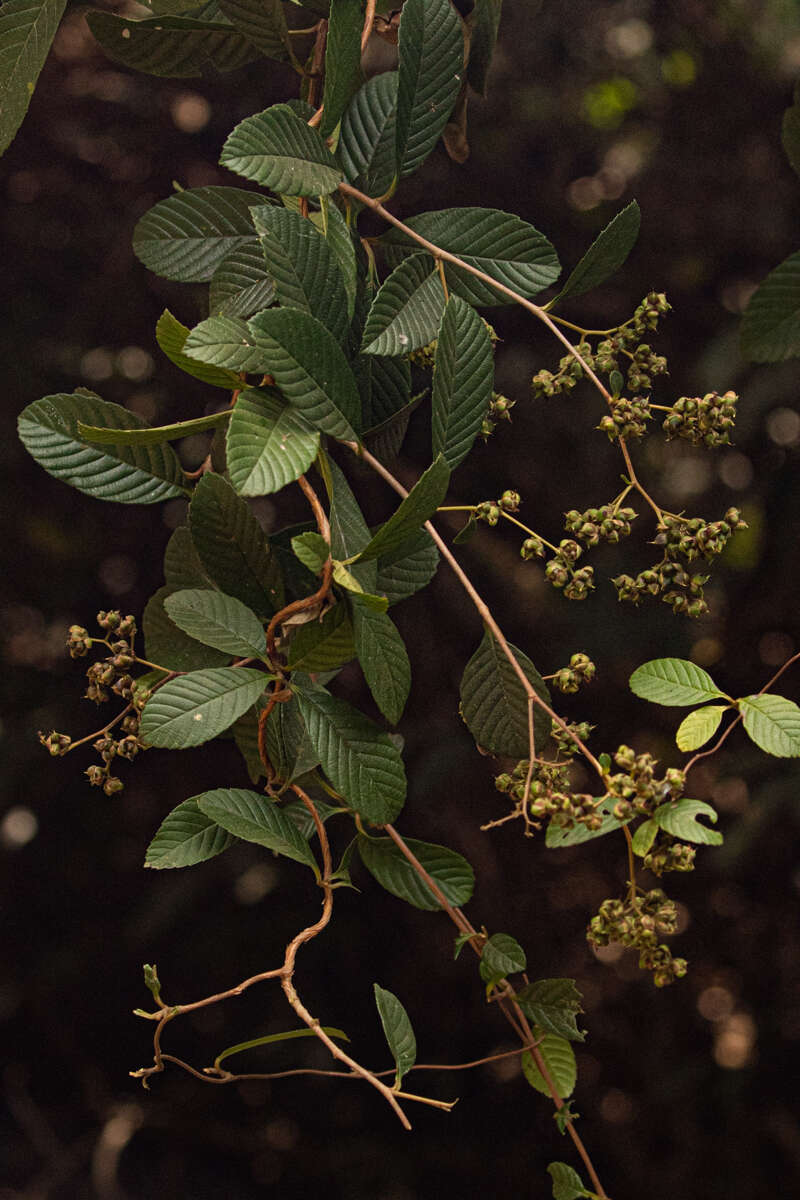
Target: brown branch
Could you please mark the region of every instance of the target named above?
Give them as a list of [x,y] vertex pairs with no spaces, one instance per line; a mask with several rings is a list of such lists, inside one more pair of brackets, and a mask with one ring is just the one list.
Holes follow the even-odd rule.
[[[329,555],[322,569],[322,582],[319,589],[310,596],[293,602],[287,605],[272,617],[267,627],[266,634],[267,655],[272,662],[276,654],[275,643],[278,626],[294,614],[313,608],[322,602],[329,593],[332,582],[332,561]],[[309,501],[320,535],[330,545],[330,525],[322,505],[313,488],[304,475],[300,475],[297,481]]]

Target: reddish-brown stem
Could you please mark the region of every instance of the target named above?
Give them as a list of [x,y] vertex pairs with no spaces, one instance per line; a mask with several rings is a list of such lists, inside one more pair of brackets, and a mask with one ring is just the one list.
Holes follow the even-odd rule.
[[[332,562],[329,556],[322,569],[322,582],[319,589],[310,596],[290,603],[273,616],[267,627],[266,638],[267,656],[274,662],[276,651],[275,645],[278,627],[291,616],[319,605],[329,593],[332,581]],[[297,481],[309,502],[320,534],[326,542],[330,545],[330,525],[324,509],[315,491],[304,475],[300,475]]]

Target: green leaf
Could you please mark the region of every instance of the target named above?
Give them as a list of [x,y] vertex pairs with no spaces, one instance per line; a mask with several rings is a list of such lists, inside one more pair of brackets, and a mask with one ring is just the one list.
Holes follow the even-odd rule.
[[365,9],[364,0],[331,0],[325,62],[325,76],[323,96],[323,113],[320,130],[323,137],[327,137],[335,130],[351,98],[361,85],[363,78],[361,67],[361,38]]
[[314,685],[302,686],[295,680],[292,685],[313,746],[319,757],[322,768],[346,803],[368,822],[382,824],[393,821],[402,809],[406,793],[406,777],[401,755],[387,735],[361,713],[346,702],[332,696],[323,688]]
[[330,556],[330,547],[323,537],[318,533],[310,531],[297,535],[291,539],[292,550],[298,559],[314,574],[321,574],[325,564]]
[[[538,1046],[539,1051],[558,1092],[562,1099],[566,1099],[573,1093],[577,1077],[577,1068],[574,1051],[569,1041],[548,1033],[542,1039]],[[522,1057],[523,1074],[530,1085],[545,1096],[550,1097],[550,1090],[535,1063],[530,1052],[525,1052]]]
[[351,322],[355,311],[355,304],[358,287],[358,272],[355,247],[352,233],[340,211],[328,197],[320,197],[321,212],[311,214],[311,220],[325,238],[339,266],[347,300],[347,326]]
[[244,713],[231,727],[230,732],[233,736],[234,741],[244,761],[250,781],[255,785],[266,775],[266,770],[259,751],[259,736],[258,732],[260,716],[266,701],[263,696]]
[[641,214],[637,201],[632,201],[628,206],[619,212],[598,236],[573,270],[552,304],[569,296],[582,295],[603,283],[617,271],[626,260],[638,238],[641,221]]
[[385,595],[390,606],[409,597],[427,585],[436,572],[439,560],[439,552],[426,530],[420,530],[387,554],[378,559],[378,572],[375,588],[376,593]]
[[265,636],[262,624],[253,612],[238,600],[215,590],[185,589],[174,593],[165,599],[164,606],[170,618],[182,630],[205,645],[210,645],[232,656],[263,658],[266,652]]
[[427,394],[427,389],[413,398],[405,407],[371,429],[365,430],[362,440],[371,453],[381,461],[388,462],[398,456],[407,432],[411,416]]
[[246,789],[234,788],[220,788],[198,795],[195,799],[201,811],[234,836],[246,841],[260,845],[311,868],[318,874],[316,861],[308,844],[294,824],[272,800],[263,795]]
[[707,816],[712,823],[717,823],[717,814],[710,804],[697,800],[689,799],[682,799],[662,805],[653,812],[652,819],[658,827],[678,838],[690,842],[711,845],[721,844],[723,840],[722,834],[700,823],[697,818],[701,815]]
[[464,39],[462,22],[449,0],[405,0],[399,27],[399,67],[396,130],[397,155],[401,177],[414,172],[426,159],[443,131],[460,91],[464,57]]
[[197,797],[191,797],[170,812],[160,826],[146,852],[144,867],[156,869],[182,868],[210,859],[228,848],[235,841],[234,837],[202,812],[197,805]]
[[389,190],[397,173],[396,122],[397,88],[398,79],[397,72],[391,71],[374,76],[363,85],[352,99],[343,116],[338,147],[347,180],[355,187],[373,197],[382,196]]
[[636,830],[632,839],[632,847],[634,854],[643,858],[648,854],[657,836],[659,827],[655,820],[649,819],[641,824]]
[[203,568],[193,543],[187,526],[179,526],[171,535],[164,554],[164,573],[166,583],[174,590],[197,587],[205,588],[213,586]]
[[607,799],[599,805],[597,811],[604,817],[599,829],[591,830],[584,825],[577,823],[568,829],[557,825],[552,822],[548,825],[546,833],[546,847],[551,848],[562,848],[580,844],[619,830],[633,818],[623,821],[618,820],[614,815],[612,809],[613,801]]
[[25,116],[38,78],[66,6],[66,0],[5,0],[0,11],[0,154],[4,153],[12,141]]
[[719,697],[726,698],[716,685],[708,673],[690,661],[676,658],[663,658],[649,661],[635,670],[629,678],[629,685],[634,694],[646,700],[666,706],[686,706],[700,704]]
[[[180,589],[174,585],[167,585],[154,593],[145,607],[142,621],[146,657],[166,669],[182,672],[227,665],[230,661],[231,655],[203,644],[182,631],[169,617],[164,606],[166,599]],[[212,586],[207,582],[203,586]]]
[[19,435],[28,452],[50,474],[80,491],[101,500],[132,504],[151,504],[185,494],[184,476],[174,451],[166,445],[134,446],[115,444],[101,450],[79,434],[78,423],[83,422],[91,426],[126,430],[147,428],[146,422],[135,414],[115,404],[105,402],[91,392],[47,396],[27,406],[20,415],[18,422]]
[[541,979],[517,991],[516,1000],[525,1015],[548,1033],[571,1040],[583,1041],[586,1035],[577,1028],[576,1015],[583,1011],[581,1005],[581,995],[576,988],[574,980],[566,978]]
[[[499,210],[476,207],[462,207],[424,213],[406,220],[405,225],[438,247],[451,253],[527,298],[532,298],[559,278],[560,266],[555,250],[547,238],[531,225],[517,217]],[[468,302],[479,307],[507,304],[509,299],[492,287],[462,269],[445,263],[445,271],[449,287]],[[416,253],[417,243],[408,235],[394,228],[381,238],[381,243],[396,253]]]
[[800,355],[800,250],[791,255],[770,273],[753,294],[744,313],[741,328],[741,347],[744,358],[754,362],[778,362]]
[[404,1007],[394,994],[374,983],[375,1000],[385,1036],[396,1065],[395,1090],[399,1090],[403,1077],[414,1064],[416,1060],[417,1049],[416,1040],[410,1020]]
[[704,745],[717,731],[727,706],[712,705],[697,710],[687,715],[679,726],[676,735],[676,744],[681,751],[693,751]]
[[[295,825],[307,842],[317,834],[316,824],[313,817],[303,802],[297,796],[282,804],[282,810]],[[313,803],[319,817],[323,824],[332,816],[346,811],[346,809],[329,805],[314,795]]]
[[356,361],[364,388],[362,395],[363,425],[368,434],[375,432],[386,422],[408,408],[411,389],[411,378],[410,365],[406,359],[368,355],[363,355]]
[[[478,649],[467,664],[462,678],[460,691],[462,716],[477,744],[494,754],[503,754],[522,759],[529,755],[528,704],[524,688],[512,666],[494,639],[487,630]],[[512,653],[539,697],[550,705],[549,692],[534,665],[522,651],[510,645]],[[538,707],[534,706],[534,734],[537,753],[541,753],[550,735],[551,718]]]
[[458,296],[453,294],[446,305],[438,335],[433,376],[432,407],[432,443],[434,456],[441,453],[452,471],[468,455],[487,415],[491,398],[494,373],[492,341],[485,324],[475,311]]
[[[365,867],[385,890],[415,907],[427,911],[438,911],[442,906],[391,838],[376,838],[359,836],[358,850]],[[406,845],[439,888],[451,905],[461,907],[471,899],[475,882],[473,869],[463,856],[445,847],[405,837]]]
[[566,1164],[559,1162],[552,1162],[547,1169],[552,1178],[552,1192],[553,1200],[577,1200],[592,1195],[584,1187],[580,1177],[574,1169]]
[[152,446],[176,440],[222,426],[230,416],[230,410],[225,410],[220,413],[159,427],[146,427],[120,430],[114,428],[86,425],[79,420],[77,427],[78,435],[86,441],[96,444],[127,446]]
[[243,243],[224,258],[218,265],[210,281],[209,298],[209,315],[247,318],[268,307],[275,301],[275,287],[266,270],[263,252],[257,238]]
[[384,355],[405,355],[430,343],[437,335],[445,303],[442,283],[432,258],[425,254],[415,254],[400,263],[381,286],[371,306],[363,334],[362,351],[367,354]]
[[281,0],[216,0],[221,10],[248,42],[268,58],[278,61],[284,61],[291,56],[289,35]]
[[406,542],[410,535],[418,533],[420,528],[437,510],[445,496],[449,482],[450,471],[443,457],[439,455],[420,478],[392,515],[379,529],[359,555],[360,560],[375,559],[386,555]]
[[356,653],[352,625],[344,603],[340,602],[327,610],[321,620],[315,619],[299,626],[291,641],[287,653],[287,664],[290,670],[301,670],[309,673],[337,669],[354,658]]
[[[372,539],[369,528],[344,474],[335,462],[326,458],[325,463],[330,476],[329,487],[331,535],[331,555],[337,560],[349,559],[358,554]],[[353,563],[351,573],[367,593],[374,593],[378,570],[374,561]]]
[[502,7],[502,0],[476,0],[472,16],[472,25],[467,76],[470,86],[481,95],[486,95],[487,76],[495,48]]
[[212,739],[230,727],[261,695],[272,676],[250,668],[221,667],[190,672],[163,684],[147,703],[142,713],[140,736],[149,745],[170,749],[183,749],[199,745]]
[[198,362],[183,353],[183,348],[190,330],[175,318],[168,310],[164,310],[156,326],[156,336],[159,346],[167,357],[184,372],[210,385],[224,388],[231,391],[240,386],[241,382],[238,376],[232,372]]
[[782,141],[785,152],[790,163],[796,174],[800,175],[800,93],[796,87],[795,94],[795,101],[793,105],[785,110],[782,125]]
[[266,747],[269,760],[277,774],[278,779],[287,784],[314,769],[319,763],[319,757],[313,747],[296,699],[292,697],[290,701],[277,704],[267,718],[266,729]]
[[339,263],[327,240],[311,221],[288,209],[261,205],[253,210],[253,222],[260,241],[268,272],[274,282],[276,297],[281,305],[310,313],[328,328],[338,342],[342,341],[348,329],[348,300]]
[[319,132],[309,126],[286,104],[277,104],[258,114],[246,118],[235,127],[225,142],[219,164],[277,193],[292,196],[315,196],[327,194],[335,190],[342,178],[341,171]]
[[[317,1036],[316,1028],[303,1027],[294,1030],[263,1036],[240,1043],[227,1048],[214,1059],[214,1067],[218,1069],[221,1063],[229,1057],[235,1054],[264,1045],[300,1038],[313,1037]],[[350,1040],[344,1031],[335,1027],[327,1026],[318,1026],[322,1031],[330,1037],[346,1041]]]
[[744,728],[752,740],[765,752],[780,757],[800,757],[800,708],[793,702],[781,696],[765,694],[748,696],[738,702],[743,716]]
[[311,427],[301,413],[285,403],[278,392],[269,388],[244,390],[237,398],[227,430],[226,445],[228,474],[235,490],[242,496],[258,496],[277,492],[309,469],[319,450],[320,433]]
[[516,940],[509,935],[501,933],[491,936],[485,943],[479,965],[481,978],[488,984],[494,984],[512,974],[525,971],[527,963],[525,952]]
[[258,56],[252,45],[227,22],[202,20],[179,16],[162,16],[137,20],[122,18],[100,10],[87,13],[87,23],[92,33],[110,58],[132,69],[160,77],[188,78],[233,71],[255,60]]
[[276,559],[271,555],[266,537],[246,503],[220,475],[208,473],[202,477],[194,491],[189,509],[189,525],[193,542],[203,566],[212,580],[227,594],[234,597],[250,608],[261,618],[270,617],[284,605],[284,594]]
[[239,188],[211,186],[182,191],[159,202],[138,221],[133,234],[133,249],[140,261],[150,270],[163,277],[186,282],[204,282],[210,280],[219,266],[230,254],[246,245],[258,247],[249,211],[255,203],[268,203],[267,198]]
[[389,616],[372,608],[367,597],[352,594],[350,601],[352,610],[355,651],[371,693],[380,710],[392,725],[400,720],[411,687],[411,669],[403,639]]

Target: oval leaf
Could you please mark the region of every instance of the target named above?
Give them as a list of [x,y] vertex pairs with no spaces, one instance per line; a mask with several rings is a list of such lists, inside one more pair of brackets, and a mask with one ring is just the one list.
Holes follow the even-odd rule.
[[311,867],[318,874],[318,868],[309,845],[295,825],[272,800],[263,795],[246,789],[232,788],[211,790],[194,798],[201,811],[234,836],[265,847],[279,854]]
[[145,214],[136,225],[133,236],[133,249],[140,261],[155,274],[174,280],[204,282],[210,279],[221,262],[233,251],[248,243],[258,246],[249,211],[254,204],[269,202],[252,192],[230,187],[210,186],[182,191],[158,203]]
[[356,655],[376,704],[389,722],[395,724],[400,720],[411,687],[411,668],[403,639],[389,616],[384,612],[375,611],[366,598],[353,593],[350,598],[353,617],[353,630]]
[[[566,1099],[573,1093],[577,1078],[577,1067],[574,1052],[569,1041],[551,1034],[546,1034],[539,1043],[538,1049],[544,1060],[548,1071],[561,1098]],[[523,1072],[528,1083],[538,1091],[549,1098],[551,1094],[549,1088],[529,1052],[525,1052],[522,1057]]]
[[581,1178],[573,1168],[561,1162],[554,1162],[549,1164],[547,1169],[552,1179],[552,1192],[553,1200],[579,1200],[583,1197],[588,1197],[592,1194],[584,1188]]
[[537,980],[517,992],[516,1000],[528,1018],[548,1033],[571,1040],[584,1041],[585,1034],[577,1028],[576,1015],[582,1011],[581,1002],[582,998],[576,987],[574,980],[567,978]]
[[764,751],[775,756],[786,757],[800,756],[800,708],[793,702],[781,696],[766,694],[746,697],[739,702],[745,729],[752,740]]
[[778,362],[800,355],[800,250],[786,259],[767,276],[751,297],[743,317],[741,329],[741,344],[743,356],[751,362]]
[[224,667],[194,671],[169,681],[154,693],[142,712],[140,736],[149,745],[170,749],[183,749],[199,745],[214,738],[227,729],[258,699],[273,676],[248,668]]
[[632,201],[628,206],[619,212],[598,236],[573,270],[553,303],[567,297],[584,294],[602,283],[616,272],[626,260],[638,237],[641,223],[641,214],[637,201]]
[[718,688],[708,673],[690,661],[676,658],[663,658],[649,661],[641,666],[630,676],[629,685],[634,694],[646,700],[666,706],[686,706],[700,704],[710,699],[727,698]]
[[416,1061],[416,1040],[411,1023],[404,1007],[394,994],[375,983],[374,988],[375,999],[385,1036],[396,1065],[395,1089],[399,1089],[404,1076]]
[[459,94],[464,60],[464,38],[462,22],[450,0],[406,0],[402,10],[399,29],[399,68],[396,131],[397,154],[401,176],[415,172],[428,156],[442,133]]
[[451,471],[440,454],[423,474],[389,519],[383,524],[359,554],[359,561],[374,559],[387,554],[403,544],[411,535],[419,532],[422,525],[436,512],[446,494]]
[[[145,645],[145,654],[148,659],[171,671],[186,672],[206,668],[228,665],[232,656],[205,644],[188,635],[171,620],[164,606],[166,599],[180,589],[172,584],[159,589],[149,600],[144,611],[142,623]],[[199,582],[201,587],[210,587],[208,580]]]
[[182,630],[205,645],[213,646],[233,656],[262,658],[266,652],[265,636],[262,624],[253,612],[238,600],[215,590],[186,589],[175,592],[165,599],[164,606],[172,621]]
[[327,194],[335,190],[342,179],[342,174],[333,156],[318,131],[310,127],[286,104],[277,104],[262,112],[247,118],[235,127],[225,142],[220,159],[221,165],[278,193],[290,196],[315,196]]
[[[525,691],[512,666],[487,630],[478,649],[467,664],[461,682],[461,714],[477,744],[492,753],[513,756],[520,759],[529,755],[528,703]],[[550,705],[550,695],[541,677],[532,662],[519,650],[511,646],[511,651],[539,697]],[[541,751],[550,735],[551,719],[537,705],[534,709],[534,733],[537,752]]]
[[493,353],[491,339],[485,324],[472,307],[454,294],[446,305],[439,332],[434,364],[432,398],[432,444],[434,457],[441,452],[452,471],[468,455],[489,409],[494,375]]
[[285,403],[278,392],[272,388],[244,390],[236,400],[226,435],[226,448],[228,472],[232,485],[241,496],[257,496],[277,492],[309,469],[319,450],[320,433],[312,428],[300,412]]
[[147,850],[144,864],[146,868],[162,869],[187,867],[214,857],[232,845],[235,838],[200,810],[197,803],[198,797],[191,797],[171,811],[162,823]]
[[213,386],[221,387],[231,391],[241,386],[241,381],[237,375],[232,372],[203,363],[189,357],[183,353],[183,348],[190,330],[174,317],[168,310],[164,310],[156,326],[156,338],[162,351],[180,370]]
[[[263,252],[259,242],[254,239],[245,241],[219,262],[210,281],[209,296],[209,315],[247,318],[270,306],[275,301],[275,287],[266,269]],[[253,193],[247,193],[252,199]]]
[[[369,838],[361,836],[358,841],[359,854],[366,868],[387,891],[415,907],[428,911],[438,911],[442,906],[391,838]],[[406,845],[438,886],[450,904],[460,907],[470,900],[474,888],[474,871],[463,856],[448,848],[405,837]]]
[[527,963],[525,952],[516,940],[509,935],[501,933],[491,936],[485,944],[479,965],[481,978],[488,984],[496,983],[510,975],[525,970]]
[[366,354],[393,356],[407,354],[428,344],[436,338],[445,303],[442,283],[432,258],[425,254],[416,254],[400,263],[382,285],[372,303],[363,334],[362,351]]
[[711,845],[721,844],[724,836],[715,830],[710,829],[697,820],[700,815],[706,816],[715,824],[717,820],[717,812],[708,804],[699,800],[681,799],[661,806],[654,811],[652,819],[658,827],[678,838],[690,842]]
[[66,0],[6,0],[0,11],[0,154],[4,153],[14,137],[27,111],[38,78],[66,6]]
[[90,11],[87,16],[88,25],[97,40],[112,59],[130,68],[159,77],[191,78],[214,72],[222,73],[236,70],[257,58],[257,50],[227,22],[198,20],[191,17],[165,15],[141,20],[132,20],[101,11]]
[[603,819],[599,828],[592,830],[585,825],[576,822],[570,829],[557,825],[552,822],[548,825],[546,833],[546,847],[551,848],[562,848],[580,844],[619,830],[633,818],[623,821],[618,820],[614,815],[612,809],[613,801],[604,800],[598,806],[596,811],[600,813]]
[[715,706],[703,707],[691,713],[681,722],[676,733],[676,744],[681,751],[693,751],[704,745],[714,734],[718,729],[727,706]]
[[395,131],[397,92],[397,72],[386,72],[370,78],[351,100],[342,120],[338,148],[348,181],[355,187],[371,196],[381,196],[389,190],[397,172],[397,157]]

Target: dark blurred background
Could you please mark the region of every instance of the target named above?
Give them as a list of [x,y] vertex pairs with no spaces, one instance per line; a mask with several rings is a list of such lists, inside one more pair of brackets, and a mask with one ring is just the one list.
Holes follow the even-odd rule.
[[[79,755],[52,761],[37,744],[36,729],[89,733],[99,721],[63,645],[66,626],[111,606],[138,614],[160,581],[163,546],[184,515],[182,500],[146,509],[100,504],[51,479],[24,454],[14,431],[18,411],[39,396],[84,385],[158,423],[203,413],[208,395],[158,354],[152,328],[165,305],[189,326],[203,317],[204,290],[151,277],[129,249],[134,221],[173,187],[235,182],[214,164],[233,123],[293,92],[291,73],[266,64],[212,80],[164,81],[132,74],[103,58],[76,7],[69,10],[20,135],[0,164],[4,297],[0,344],[6,379],[0,459],[7,486],[0,527],[7,560],[0,611],[4,814],[0,821],[6,937],[0,1007],[4,1033],[1,1196],[9,1200],[117,1200],[326,1195],[333,1200],[432,1200],[443,1193],[547,1197],[546,1162],[573,1158],[543,1098],[528,1088],[514,1059],[470,1072],[415,1077],[436,1096],[462,1098],[450,1116],[417,1107],[409,1135],[366,1085],[306,1078],[214,1089],[172,1069],[146,1092],[127,1073],[148,1062],[150,1030],[130,1009],[147,1004],[140,964],[157,961],[168,1000],[196,999],[279,961],[286,939],[319,910],[308,874],[245,845],[188,872],[143,873],[144,848],[167,810],[199,789],[247,781],[232,746],[143,756],[125,775],[126,791],[110,800],[87,785]],[[471,160],[457,167],[440,147],[392,203],[399,214],[456,204],[487,204],[518,213],[552,238],[568,270],[613,214],[635,197],[643,210],[642,238],[618,278],[564,311],[587,327],[624,321],[649,289],[666,290],[674,308],[655,344],[672,373],[657,385],[662,401],[732,387],[742,395],[735,446],[709,453],[653,436],[635,458],[666,506],[715,518],[737,503],[751,525],[713,572],[710,617],[691,624],[656,604],[620,609],[607,576],[650,564],[645,514],[628,547],[595,556],[598,590],[581,605],[555,595],[505,530],[483,530],[460,554],[512,638],[548,673],[582,649],[599,664],[596,684],[560,706],[568,716],[593,721],[596,753],[626,741],[676,763],[672,734],[681,714],[636,702],[625,686],[631,668],[659,653],[695,658],[733,695],[757,690],[800,642],[797,612],[800,534],[798,366],[747,367],[736,348],[740,314],[757,282],[800,243],[800,185],[780,152],[780,120],[800,68],[800,26],[795,0],[583,0],[507,3],[488,99],[470,102]],[[795,1092],[800,1064],[798,766],[758,754],[739,735],[694,775],[690,792],[719,808],[724,847],[699,850],[695,874],[666,877],[682,916],[673,951],[690,959],[689,978],[658,993],[628,954],[589,952],[583,929],[596,904],[625,885],[624,848],[611,839],[556,853],[512,826],[479,832],[504,806],[456,713],[459,675],[481,636],[478,618],[444,569],[429,590],[395,610],[410,641],[415,684],[403,724],[411,791],[401,830],[461,850],[478,872],[472,921],[513,933],[526,947],[532,976],[574,976],[584,996],[587,1042],[578,1048],[580,1128],[613,1200],[794,1195],[800,1188],[800,1128]],[[301,953],[297,981],[307,1005],[327,1023],[346,1027],[363,1062],[388,1066],[372,998],[373,979],[400,994],[416,1026],[421,1062],[460,1062],[513,1047],[497,1014],[484,1006],[473,961],[453,959],[448,922],[397,902],[360,872],[361,895],[339,891],[333,926]],[[523,312],[496,309],[498,386],[517,402],[512,419],[455,475],[451,502],[478,502],[514,485],[524,494],[523,519],[558,540],[562,510],[611,500],[621,464],[595,425],[602,414],[590,390],[546,406],[529,401],[529,377],[559,354]],[[293,1025],[278,989],[267,986],[171,1027],[168,1047],[202,1066],[227,1044]],[[327,1064],[314,1046],[299,1043],[251,1053],[252,1070]],[[259,517],[271,528],[303,517],[302,506],[278,496],[259,505]],[[426,464],[423,417],[397,469],[409,479]],[[389,511],[386,491],[356,475],[358,494]],[[193,467],[206,451],[192,440],[181,451]],[[797,675],[788,674],[782,690],[800,700]],[[355,674],[345,694],[362,699]]]

